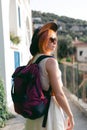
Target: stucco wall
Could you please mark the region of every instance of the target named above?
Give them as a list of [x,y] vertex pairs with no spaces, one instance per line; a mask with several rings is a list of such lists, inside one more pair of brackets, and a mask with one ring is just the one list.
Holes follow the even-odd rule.
[[87,62],[87,47],[78,47],[77,50],[77,60],[80,62]]
[[[31,15],[31,11],[29,7],[31,5],[27,4],[27,7],[23,0],[20,4],[18,1],[19,0],[0,0],[0,76],[4,82],[5,89],[6,93],[7,100],[7,104],[9,107],[12,103],[11,96],[11,87],[12,83],[11,80],[11,76],[14,71],[14,51],[18,51],[20,54],[20,65],[22,65],[26,64],[31,56],[29,52],[29,47],[30,43],[29,38],[27,42],[26,33],[27,32],[26,25],[26,19],[28,19],[29,25],[29,33],[30,39],[31,41],[32,33],[32,26]],[[10,33],[11,31],[15,32],[15,34],[19,36],[21,39],[21,43],[16,47],[11,43],[10,38]],[[18,5],[20,6],[21,12],[21,22],[22,26],[23,27],[19,28],[18,23]],[[14,8],[11,7],[13,6]],[[13,17],[12,15],[13,13]]]

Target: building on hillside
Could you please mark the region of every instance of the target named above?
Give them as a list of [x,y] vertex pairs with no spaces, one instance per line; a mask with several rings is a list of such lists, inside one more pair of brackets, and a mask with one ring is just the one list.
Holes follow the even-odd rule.
[[78,62],[82,62],[87,63],[87,43],[82,42],[77,40],[75,40],[75,42],[74,40],[72,44],[74,44],[72,45],[76,47],[76,59]]
[[[0,77],[3,81],[5,88],[6,91],[7,105],[10,106],[12,102],[11,97],[11,89],[12,83],[11,76],[17,66],[18,67],[19,65],[23,65],[27,64],[28,61],[31,56],[29,52],[29,47],[31,42],[32,32],[32,22],[30,5],[30,1],[28,0],[0,0]],[[17,43],[14,39],[20,42],[18,45],[13,44],[16,43]],[[13,41],[12,39],[13,37]]]
[[43,26],[42,21],[43,20],[39,17],[34,17],[32,18],[33,26],[33,30],[34,30],[42,26]]

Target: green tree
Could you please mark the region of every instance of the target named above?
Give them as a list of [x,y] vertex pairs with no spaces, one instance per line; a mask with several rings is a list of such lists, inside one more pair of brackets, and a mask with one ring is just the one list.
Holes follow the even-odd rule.
[[58,57],[61,59],[67,57],[69,53],[69,48],[73,45],[71,44],[72,42],[72,37],[69,35],[64,36],[66,37],[62,36],[59,36],[58,41]]
[[79,40],[83,42],[86,42],[87,44],[87,36],[82,36],[84,37],[80,37]]

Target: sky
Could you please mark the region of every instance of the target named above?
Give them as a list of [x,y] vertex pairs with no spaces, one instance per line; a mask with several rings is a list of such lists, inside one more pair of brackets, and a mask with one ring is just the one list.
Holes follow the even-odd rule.
[[72,18],[78,19],[85,20],[87,21],[87,0],[30,0],[30,5],[32,10],[36,11],[47,12],[45,13],[49,12],[47,13],[53,13],[59,16],[66,16]]

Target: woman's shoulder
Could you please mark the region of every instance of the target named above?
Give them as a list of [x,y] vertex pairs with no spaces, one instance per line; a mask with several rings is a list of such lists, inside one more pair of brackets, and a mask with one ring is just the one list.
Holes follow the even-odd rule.
[[53,69],[54,70],[58,68],[58,62],[56,58],[48,58],[46,62],[46,66],[47,70],[49,70]]
[[49,57],[47,60],[47,64],[51,64],[49,65],[54,64],[58,64],[57,59],[53,57]]

